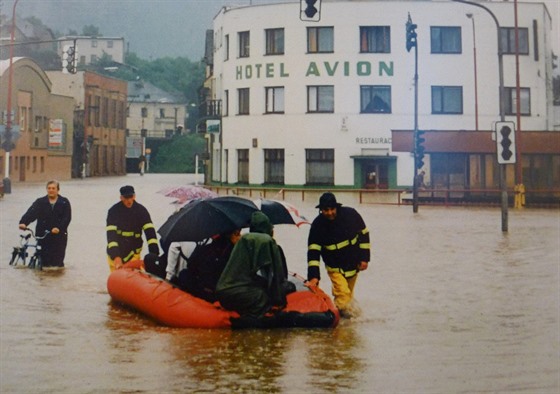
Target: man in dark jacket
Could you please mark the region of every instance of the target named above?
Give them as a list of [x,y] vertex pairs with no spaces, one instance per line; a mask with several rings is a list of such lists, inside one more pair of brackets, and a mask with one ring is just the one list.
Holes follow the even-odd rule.
[[19,224],[20,229],[25,230],[29,224],[36,220],[37,221],[35,234],[41,238],[48,230],[50,233],[45,238],[38,241],[41,248],[42,263],[43,269],[55,269],[64,267],[65,252],[67,244],[67,230],[71,220],[71,206],[69,200],[59,194],[60,185],[58,181],[52,180],[46,184],[47,195],[36,200],[22,217]]
[[278,246],[272,237],[273,226],[266,215],[261,212],[256,212],[252,214],[251,225],[251,232],[242,236],[235,246],[216,287],[216,296],[222,306],[227,309],[237,311],[241,316],[260,317],[266,313],[274,307],[281,308],[286,305],[285,280],[281,257]]
[[360,214],[354,208],[344,207],[338,203],[334,195],[327,192],[321,196],[319,206],[320,213],[312,223],[308,239],[308,250],[307,254],[308,266],[308,286],[317,286],[320,279],[320,258],[322,257],[332,284],[332,291],[335,304],[343,316],[351,317],[359,312],[353,301],[353,291],[359,271],[366,270],[370,259],[370,245],[369,232]]
[[156,232],[149,213],[147,209],[142,205],[135,201],[135,192],[132,186],[127,185],[120,188],[120,201],[111,207],[108,212],[106,224],[108,261],[111,272],[120,268],[124,264],[130,261],[140,259],[141,252],[143,247],[142,232],[144,232],[148,246],[149,253],[159,256],[159,250]]

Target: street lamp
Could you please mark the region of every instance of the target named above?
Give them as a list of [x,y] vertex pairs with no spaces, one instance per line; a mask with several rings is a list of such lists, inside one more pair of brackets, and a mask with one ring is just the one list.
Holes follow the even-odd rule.
[[[501,28],[498,20],[493,12],[488,8],[482,4],[467,0],[451,0],[451,1],[475,6],[481,8],[489,13],[495,23],[497,31],[498,68],[499,76],[499,101],[500,121],[505,122],[504,78],[503,67],[503,54],[501,42]],[[501,165],[499,165],[500,177],[501,200],[502,224],[501,222],[503,232],[508,232],[508,197],[506,183],[506,176],[505,165]]]
[[475,21],[474,17],[472,13],[467,13],[466,15],[472,22],[473,46],[474,71],[474,79],[475,111],[475,130],[478,131],[479,129],[478,104],[478,97],[477,74],[477,61],[476,42],[475,25]]

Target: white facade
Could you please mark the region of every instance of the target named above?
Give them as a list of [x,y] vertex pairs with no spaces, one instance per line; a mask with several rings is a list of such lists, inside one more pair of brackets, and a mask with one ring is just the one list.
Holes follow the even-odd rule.
[[[128,82],[128,106],[126,123],[129,137],[169,138],[178,133],[186,132],[185,127],[186,121],[188,117],[187,109],[185,100],[174,94],[166,92],[147,82],[141,81]],[[146,130],[143,135],[142,130]]]
[[76,42],[77,60],[77,65],[86,65],[96,61],[103,57],[104,54],[108,55],[114,61],[118,63],[124,63],[125,47],[124,37],[100,37],[78,36],[65,36],[67,37],[62,37],[58,43],[59,52],[62,57],[65,46],[73,46]]
[[[251,6],[221,10],[214,20],[214,99],[222,100],[222,146],[219,138],[213,138],[212,153],[213,165],[212,180],[233,183],[240,182],[240,154],[248,153],[248,178],[243,183],[259,184],[268,183],[264,151],[273,149],[284,150],[283,185],[310,185],[306,149],[334,149],[334,186],[364,187],[358,168],[368,159],[387,164],[390,185],[412,185],[413,157],[408,153],[396,153],[391,150],[392,130],[414,130],[414,84],[415,62],[414,49],[407,53],[405,24],[410,14],[418,35],[418,128],[433,130],[475,130],[478,119],[479,130],[491,130],[495,121],[500,121],[497,28],[489,13],[478,7],[447,1],[323,1],[320,22],[300,21],[300,2]],[[553,130],[551,47],[551,21],[546,7],[539,3],[519,3],[519,27],[528,35],[528,53],[519,56],[520,85],[529,96],[521,101],[528,107],[528,113],[521,118],[524,130]],[[365,89],[382,89],[390,92],[389,109],[364,114],[361,86]],[[437,113],[433,105],[433,89],[444,93],[448,87],[459,88],[460,111]],[[379,28],[390,36],[382,53],[364,51],[360,46],[361,29]],[[438,31],[450,28],[461,37],[457,53],[435,53],[432,43]],[[514,28],[514,2],[483,2],[497,17],[502,28]],[[332,28],[332,48],[320,53],[308,50],[308,35],[313,32],[327,33]],[[504,87],[516,90],[516,55],[503,54]],[[326,94],[325,111],[316,111],[314,92],[334,91],[332,106]],[[271,42],[266,35],[283,34],[283,49],[270,54]],[[240,109],[240,96],[249,98],[248,113]],[[477,57],[476,71],[478,94],[475,98],[475,78],[474,45]],[[473,14],[476,41],[473,46],[473,21],[465,14]],[[278,102],[275,110],[271,98],[274,91]],[[248,50],[248,56],[239,56],[242,49]],[[507,115],[506,120],[516,121],[516,116]],[[242,43],[249,33],[248,47]]]

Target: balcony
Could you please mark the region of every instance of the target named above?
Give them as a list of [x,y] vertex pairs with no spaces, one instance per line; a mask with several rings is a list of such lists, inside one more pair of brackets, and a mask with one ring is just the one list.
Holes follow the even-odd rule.
[[208,100],[203,102],[199,106],[199,121],[211,119],[220,119],[222,114],[222,100]]

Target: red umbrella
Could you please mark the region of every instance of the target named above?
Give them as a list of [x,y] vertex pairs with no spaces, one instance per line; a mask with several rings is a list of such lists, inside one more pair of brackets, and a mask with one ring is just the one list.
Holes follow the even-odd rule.
[[174,186],[162,189],[157,193],[160,193],[167,197],[177,198],[177,200],[172,203],[182,205],[191,200],[203,198],[213,198],[218,196],[218,194],[210,190],[200,186],[187,185],[185,186]]

